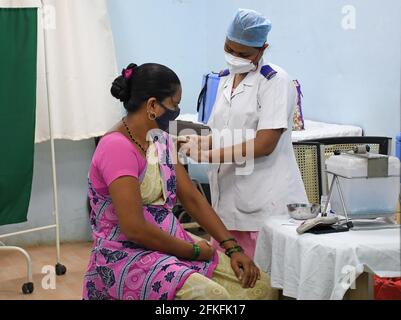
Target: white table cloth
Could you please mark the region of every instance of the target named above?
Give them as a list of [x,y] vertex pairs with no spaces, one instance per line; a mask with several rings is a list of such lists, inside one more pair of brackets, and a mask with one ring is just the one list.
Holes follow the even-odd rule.
[[400,246],[400,229],[391,229],[351,231],[340,233],[318,235],[306,233],[300,236],[296,231],[297,225],[290,225],[288,215],[270,217],[260,231],[255,252],[255,261],[260,268],[270,274],[272,287],[284,290],[282,295],[299,299],[314,299],[319,300],[336,299],[342,299],[352,282],[365,271],[369,271],[381,277],[401,277]]
[[305,120],[305,130],[299,131],[292,131],[292,141],[296,142],[308,140],[327,138],[353,136],[362,136],[363,132],[362,128],[357,126],[351,125],[335,124],[309,120]]

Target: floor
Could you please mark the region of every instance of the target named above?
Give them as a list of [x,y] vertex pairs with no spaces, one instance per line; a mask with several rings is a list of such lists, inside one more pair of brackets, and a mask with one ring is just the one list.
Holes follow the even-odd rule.
[[[56,251],[55,246],[47,246],[27,247],[25,248],[31,256],[33,271],[34,293],[26,295],[22,293],[22,286],[27,280],[27,272],[25,259],[20,253],[13,251],[0,252],[0,300],[82,300],[82,289],[83,275],[88,264],[91,247],[91,242],[85,242],[83,243],[65,243],[61,245],[61,263],[67,267],[67,273],[62,276],[56,276],[56,289],[44,289],[42,286],[42,280],[48,285],[48,273],[42,273],[42,268],[46,266],[54,266],[56,261]],[[195,238],[197,236],[209,240],[208,235],[202,230],[197,228],[189,230]]]
[[45,266],[54,266],[56,258],[56,253],[55,246],[45,246],[26,248],[32,259],[33,269],[33,280],[35,288],[33,294],[24,295],[21,289],[22,285],[27,281],[27,273],[25,260],[21,254],[16,252],[0,252],[0,300],[81,300],[83,274],[84,274],[88,261],[90,253],[91,243],[74,243],[61,245],[61,256],[62,262],[67,268],[67,272],[65,275],[56,277],[56,289],[44,289],[42,286],[42,280],[46,283],[46,274],[42,274],[42,268]]

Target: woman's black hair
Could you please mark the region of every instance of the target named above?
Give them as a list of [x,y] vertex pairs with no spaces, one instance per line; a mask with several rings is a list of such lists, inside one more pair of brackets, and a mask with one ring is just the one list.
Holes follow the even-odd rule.
[[130,64],[127,68],[123,70],[122,75],[116,78],[113,83],[111,89],[111,93],[115,98],[120,100],[124,104],[124,108],[130,113],[137,111],[142,104],[150,98],[154,97],[160,102],[167,98],[172,96],[176,93],[177,89],[180,85],[180,81],[176,73],[167,67],[166,66],[154,63],[149,63],[138,66],[135,64]]

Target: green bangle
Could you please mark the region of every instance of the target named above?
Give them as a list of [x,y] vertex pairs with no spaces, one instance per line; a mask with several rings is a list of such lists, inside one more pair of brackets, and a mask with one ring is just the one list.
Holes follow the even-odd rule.
[[200,254],[200,248],[198,244],[193,244],[194,253],[193,256],[193,260],[197,260],[199,258]]
[[221,246],[219,247],[222,247],[224,243],[231,241],[237,242],[235,238],[228,238],[228,239],[221,241],[219,245]]

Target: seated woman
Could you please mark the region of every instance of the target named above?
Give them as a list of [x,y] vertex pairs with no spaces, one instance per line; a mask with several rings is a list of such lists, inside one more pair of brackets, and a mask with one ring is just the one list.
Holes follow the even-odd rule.
[[[122,101],[129,114],[102,138],[95,152],[90,167],[88,192],[92,209],[90,217],[94,243],[87,271],[84,277],[83,299],[141,299],[145,300],[200,299],[276,299],[277,292],[270,288],[267,275],[260,272],[251,259],[245,255],[201,193],[195,188],[182,165],[177,163],[172,138],[165,131],[170,121],[175,119],[180,111],[178,107],[181,99],[181,86],[177,75],[167,67],[156,64],[146,64],[138,66],[131,63],[113,83],[111,91],[114,96]],[[219,254],[204,240],[196,243],[182,227],[172,212],[177,196],[188,213],[226,250],[226,254]]]

